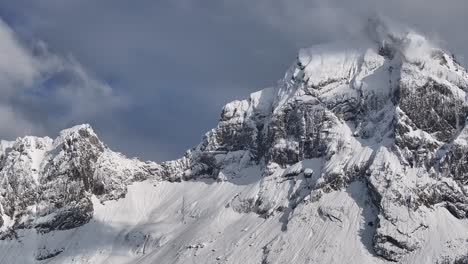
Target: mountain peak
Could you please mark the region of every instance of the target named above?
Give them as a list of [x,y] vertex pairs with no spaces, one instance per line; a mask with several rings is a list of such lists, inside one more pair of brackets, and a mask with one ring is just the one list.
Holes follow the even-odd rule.
[[[378,48],[381,55],[393,57],[393,56],[397,56],[407,61],[416,63],[417,62],[422,63],[436,60],[438,62],[444,62],[446,60],[442,57],[447,54],[437,43],[421,33],[404,25],[398,23],[382,16],[375,16],[368,19],[363,35],[369,38]],[[447,56],[453,58],[453,56]]]
[[70,145],[74,142],[80,141],[82,145],[85,141],[86,142],[97,148],[101,151],[105,148],[104,144],[100,141],[97,135],[89,124],[82,124],[80,125],[76,125],[70,128],[60,131],[59,135],[54,141],[54,146],[65,145]]
[[60,132],[60,136],[58,137],[67,138],[71,138],[79,136],[84,137],[88,137],[92,136],[97,137],[97,136],[94,131],[90,124],[79,124],[81,125],[76,125],[70,128],[64,129]]
[[[291,210],[304,199],[316,202],[328,193],[346,189],[357,181],[365,181],[378,212],[375,217],[378,224],[373,237],[373,248],[376,254],[390,261],[405,261],[428,245],[420,237],[428,236],[431,229],[425,224],[435,216],[434,207],[443,206],[456,219],[466,219],[468,215],[466,188],[468,169],[463,165],[466,149],[464,129],[468,111],[467,94],[468,74],[453,58],[422,35],[413,31],[376,21],[371,21],[372,42],[366,37],[301,49],[297,60],[276,87],[263,90],[242,101],[234,101],[224,108],[220,122],[217,127],[206,134],[202,142],[190,155],[179,160],[163,164],[166,179],[194,179],[208,175],[219,180],[233,180],[242,176],[243,169],[257,165],[262,169],[262,185],[256,194],[239,201],[236,210],[254,212],[266,217],[284,210],[279,193],[272,198],[272,182],[281,185],[285,178],[293,178],[306,184],[297,190],[292,201],[285,195],[284,199],[293,203]],[[304,172],[309,169],[315,172],[313,181],[306,179]],[[261,100],[267,111],[257,111],[255,106]]]
[[33,228],[42,232],[74,228],[88,222],[92,218],[93,206],[91,200],[91,195],[95,195],[104,201],[125,196],[127,184],[131,181],[140,181],[148,178],[157,167],[153,164],[147,164],[135,159],[127,159],[124,155],[112,151],[105,147],[89,124],[83,124],[62,130],[56,139],[27,136],[12,142],[1,141],[0,162],[0,222],[0,240],[15,237],[16,229]]

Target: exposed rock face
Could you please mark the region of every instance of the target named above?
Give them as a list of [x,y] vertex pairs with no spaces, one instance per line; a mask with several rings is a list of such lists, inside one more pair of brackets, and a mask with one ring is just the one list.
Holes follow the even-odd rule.
[[[429,228],[424,217],[433,206],[444,205],[456,218],[466,218],[468,214],[468,173],[466,121],[468,113],[466,94],[468,86],[468,74],[452,57],[417,33],[410,32],[390,31],[381,25],[371,27],[375,42],[350,41],[344,45],[333,44],[301,50],[297,60],[277,86],[252,94],[248,100],[231,102],[224,107],[218,127],[206,134],[203,142],[180,160],[163,164],[168,179],[195,178],[207,175],[220,178],[228,166],[232,172],[233,165],[243,167],[256,163],[265,167],[264,175],[271,175],[276,165],[284,168],[308,159],[320,159],[323,168],[316,183],[311,188],[311,194],[319,199],[321,193],[341,189],[357,179],[366,179],[375,204],[379,209],[377,230],[374,239],[374,251],[384,258],[396,262],[407,254],[419,248],[421,234]],[[236,200],[237,210],[255,211],[264,216],[268,210],[260,194],[257,200]]]
[[126,191],[126,185],[135,180],[145,180],[159,167],[153,163],[144,163],[137,160],[130,160],[118,153],[112,152],[100,141],[89,125],[80,125],[61,132],[57,139],[31,137],[19,138],[13,143],[2,142],[2,153],[0,177],[2,180],[0,197],[2,224],[7,217],[9,224],[1,229],[5,231],[21,228],[35,228],[41,232],[68,229],[83,225],[89,221],[93,214],[93,208],[90,197],[93,193],[103,201],[124,196]]

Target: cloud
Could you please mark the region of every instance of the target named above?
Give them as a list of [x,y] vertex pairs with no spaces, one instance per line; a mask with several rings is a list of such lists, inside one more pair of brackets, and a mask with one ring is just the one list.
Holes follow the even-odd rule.
[[13,138],[19,135],[31,134],[37,132],[40,128],[32,124],[14,112],[14,110],[9,106],[4,104],[0,104],[0,133],[2,136],[2,138]]
[[23,87],[30,86],[39,73],[38,72],[38,65],[35,59],[31,57],[27,50],[24,49],[16,39],[11,29],[2,21],[0,21],[0,84],[3,97],[7,96],[14,92],[14,87]]
[[78,121],[91,119],[95,116],[125,106],[128,102],[118,95],[110,86],[94,77],[71,56],[62,57],[50,52],[45,43],[39,41],[25,45],[19,41],[12,29],[0,19],[0,91],[1,95],[0,102],[0,134],[3,139],[30,134],[43,134],[49,132],[51,127],[57,129]]
[[60,105],[65,114],[59,117],[63,123],[71,122],[81,119],[91,119],[96,115],[108,114],[117,108],[126,107],[129,103],[125,97],[117,94],[111,86],[95,78],[78,62],[72,56],[66,59],[62,58],[58,58],[59,64],[51,72],[47,72],[48,79],[40,84],[43,91],[47,91],[37,98],[44,99],[43,103],[47,103],[53,100],[55,104]]
[[359,34],[359,30],[364,27],[368,18],[378,14],[408,26],[423,33],[446,48],[465,58],[468,54],[468,48],[465,44],[468,40],[468,36],[462,33],[466,25],[465,18],[468,8],[468,2],[464,0],[441,1],[437,0],[347,0],[260,0],[256,1],[238,0],[223,0],[229,6],[235,6],[239,9],[247,10],[247,13],[261,23],[268,25],[279,32],[292,41],[304,46],[312,45],[318,41],[327,41],[345,38],[350,35]]
[[[359,33],[369,17],[378,13],[414,28],[445,48],[455,53],[459,61],[467,65],[468,51],[465,16],[468,11],[468,2],[464,0],[270,0],[176,0],[164,1],[90,0],[69,1],[51,0],[17,0],[0,3],[0,14],[14,31],[21,43],[37,43],[23,48],[35,61],[50,61],[48,71],[27,60],[25,65],[33,65],[28,77],[15,80],[34,80],[33,85],[21,85],[29,88],[9,97],[9,109],[35,127],[39,122],[46,133],[53,135],[59,129],[77,122],[91,122],[105,142],[114,148],[132,155],[144,154],[144,158],[162,160],[176,158],[183,154],[184,150],[198,143],[206,131],[216,125],[221,107],[230,100],[245,98],[249,93],[276,83],[296,57],[299,48],[346,38]],[[36,39],[43,39],[54,55],[41,52]],[[86,73],[80,78],[80,67]],[[69,52],[77,59],[69,59]],[[39,60],[35,57],[45,53]]]

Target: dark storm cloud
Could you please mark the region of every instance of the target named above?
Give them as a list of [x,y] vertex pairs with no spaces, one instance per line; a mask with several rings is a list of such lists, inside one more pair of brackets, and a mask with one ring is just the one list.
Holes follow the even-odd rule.
[[73,93],[67,95],[68,100],[25,96],[14,98],[15,111],[29,119],[42,121],[46,133],[53,134],[62,126],[80,122],[91,122],[106,143],[117,150],[151,159],[163,160],[179,156],[186,149],[198,143],[205,131],[215,126],[222,105],[231,100],[245,97],[251,92],[275,83],[294,59],[298,48],[347,37],[360,31],[368,17],[378,13],[413,27],[439,42],[443,46],[455,52],[462,62],[468,57],[467,35],[462,33],[468,22],[465,17],[468,7],[466,0],[396,0],[392,1],[374,0],[219,0],[204,1],[188,0],[154,1],[103,0],[99,1],[83,0],[46,0],[40,1],[18,0],[0,4],[0,14],[25,43],[42,39],[53,52],[63,57],[73,55],[86,72],[91,72],[117,94],[114,104],[122,105],[118,98],[125,98],[124,107],[113,108],[110,112],[94,110],[92,114],[65,115],[66,120],[51,119],[50,115],[72,103]]

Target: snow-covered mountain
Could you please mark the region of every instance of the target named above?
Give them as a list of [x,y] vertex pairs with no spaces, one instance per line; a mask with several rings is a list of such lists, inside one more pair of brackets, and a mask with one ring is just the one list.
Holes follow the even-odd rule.
[[200,144],[189,151],[180,159],[159,164],[131,159],[112,151],[102,143],[89,125],[81,125],[62,131],[57,139],[30,137],[19,138],[14,142],[0,141],[0,263],[391,263],[468,263],[468,100],[468,73],[450,54],[439,48],[420,34],[371,19],[364,37],[303,49],[278,85],[251,94],[247,100],[231,102],[223,108],[218,126],[207,133]]

